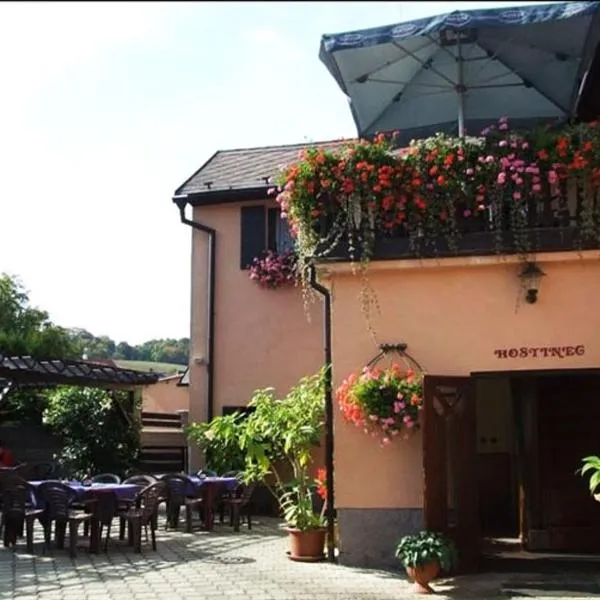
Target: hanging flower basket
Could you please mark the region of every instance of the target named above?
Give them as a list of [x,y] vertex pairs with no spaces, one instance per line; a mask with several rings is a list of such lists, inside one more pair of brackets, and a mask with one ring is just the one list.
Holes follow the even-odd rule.
[[359,373],[352,374],[336,389],[336,398],[343,416],[345,420],[364,430],[364,432],[380,439],[383,446],[390,444],[393,439],[399,436],[406,437],[419,428],[419,415],[423,405],[423,397],[422,376],[415,374],[412,369],[403,370],[399,364],[393,364],[390,368],[366,367]]
[[294,285],[298,279],[297,259],[295,253],[291,251],[279,254],[272,251],[267,251],[264,256],[255,258],[250,268],[249,278],[258,284],[263,287],[274,289],[284,286]]

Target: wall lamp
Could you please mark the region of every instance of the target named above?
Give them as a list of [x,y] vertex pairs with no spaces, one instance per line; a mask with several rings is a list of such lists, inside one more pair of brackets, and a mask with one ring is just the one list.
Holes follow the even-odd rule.
[[546,273],[541,270],[535,262],[527,262],[520,274],[519,277],[523,284],[526,291],[525,301],[531,304],[536,303],[542,278]]

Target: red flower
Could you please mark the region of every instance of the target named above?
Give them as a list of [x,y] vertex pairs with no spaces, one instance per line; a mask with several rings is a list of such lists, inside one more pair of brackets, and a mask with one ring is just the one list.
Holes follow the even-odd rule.
[[327,485],[326,487],[327,475],[325,467],[317,469],[317,473],[315,478],[316,490],[319,497],[325,501],[327,497]]

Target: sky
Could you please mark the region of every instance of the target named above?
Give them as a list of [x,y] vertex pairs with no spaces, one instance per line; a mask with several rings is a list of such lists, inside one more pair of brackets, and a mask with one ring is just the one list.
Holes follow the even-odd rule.
[[461,9],[532,4],[527,2],[89,2],[73,3],[1,2],[0,19],[0,271],[20,277],[33,304],[48,311],[53,322],[136,344],[156,338],[189,336],[191,230],[182,224],[172,200],[173,191],[217,150],[352,137],[356,132],[345,97],[318,57],[321,35],[386,25]]

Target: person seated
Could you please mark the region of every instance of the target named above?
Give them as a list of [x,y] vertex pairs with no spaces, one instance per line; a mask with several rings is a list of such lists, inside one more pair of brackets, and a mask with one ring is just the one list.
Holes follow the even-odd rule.
[[15,463],[14,457],[11,451],[5,446],[4,442],[0,439],[0,467],[6,467],[4,468],[14,467]]

